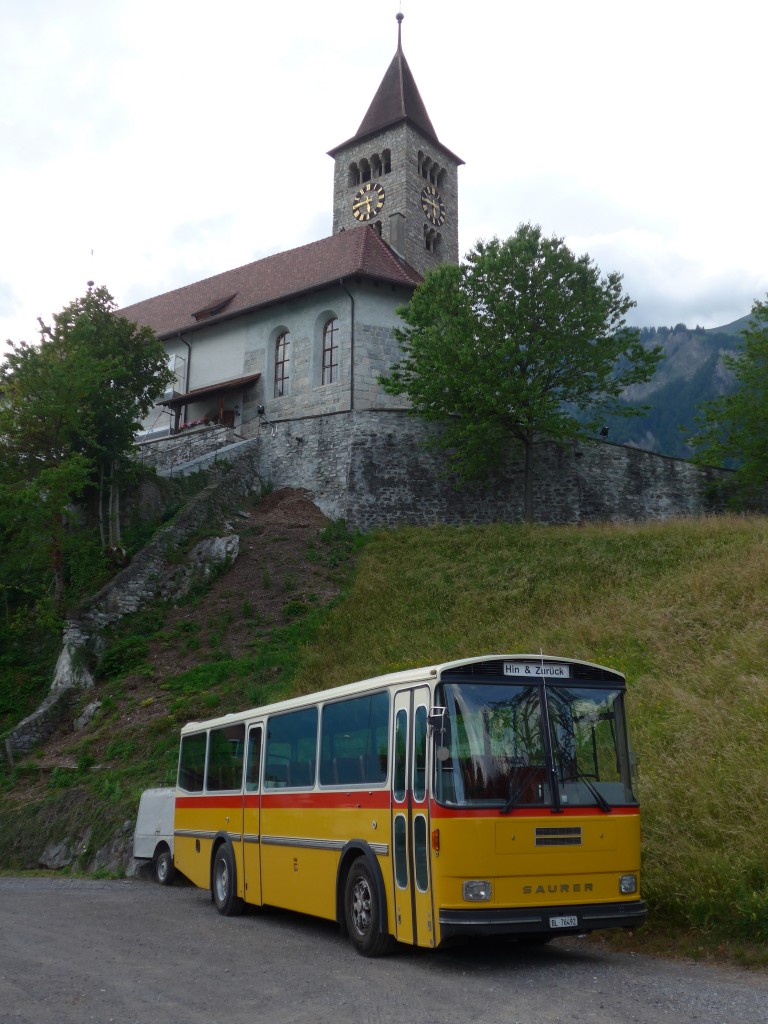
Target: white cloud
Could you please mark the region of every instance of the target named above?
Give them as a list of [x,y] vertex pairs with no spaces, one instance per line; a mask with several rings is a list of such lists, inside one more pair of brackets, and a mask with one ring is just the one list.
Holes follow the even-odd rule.
[[[331,230],[332,165],[326,151],[354,134],[396,49],[395,15],[351,1],[287,0],[282,4],[221,0],[215,9],[200,0],[70,0],[65,6],[53,0],[0,0],[0,102],[2,217],[0,253],[0,338],[34,338],[39,314],[46,319],[85,290],[87,279],[106,284],[122,305],[323,236]],[[444,1],[438,9],[422,0],[409,0],[403,27],[404,50],[440,139],[468,162],[460,172],[460,246],[463,253],[480,237],[509,235],[523,221],[532,221],[593,256],[604,271],[619,270],[637,303],[636,323],[687,322],[714,326],[740,317],[768,288],[764,249],[768,218],[762,179],[763,47],[768,21],[766,9],[742,0],[717,8],[692,2],[560,0],[539,4]]]

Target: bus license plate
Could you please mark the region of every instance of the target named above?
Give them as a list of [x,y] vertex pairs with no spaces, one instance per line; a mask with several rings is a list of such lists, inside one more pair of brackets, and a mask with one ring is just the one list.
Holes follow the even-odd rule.
[[578,917],[574,915],[572,916],[566,916],[550,917],[549,922],[549,927],[553,929],[560,928],[571,928],[578,927]]

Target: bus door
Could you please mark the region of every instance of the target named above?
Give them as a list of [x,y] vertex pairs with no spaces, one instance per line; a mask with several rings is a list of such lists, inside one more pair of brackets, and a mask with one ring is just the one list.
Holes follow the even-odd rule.
[[427,718],[431,692],[427,686],[410,690],[400,691],[395,695],[394,720],[392,790],[392,840],[395,902],[395,928],[398,941],[425,946],[435,946],[430,870],[429,783],[427,756]]
[[250,724],[248,732],[247,747],[247,757],[243,795],[243,855],[244,897],[248,903],[261,904],[260,807],[261,779],[260,780],[263,727],[262,723]]

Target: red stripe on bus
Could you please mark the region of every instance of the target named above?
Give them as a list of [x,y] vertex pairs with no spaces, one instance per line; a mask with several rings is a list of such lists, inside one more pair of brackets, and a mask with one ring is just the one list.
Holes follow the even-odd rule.
[[[510,810],[504,817],[542,818],[595,817],[603,817],[607,813],[596,807],[575,807],[563,808],[561,812],[556,814],[550,807],[537,808],[525,807],[520,807]],[[488,807],[480,808],[460,808],[446,807],[433,802],[430,809],[431,818],[461,818],[494,817],[499,816],[499,808]],[[618,807],[614,806],[610,813],[615,816],[620,815],[639,815],[639,807]]]
[[258,807],[261,800],[261,807],[276,808],[311,808],[320,809],[347,808],[388,809],[390,805],[390,795],[388,790],[374,791],[294,792],[290,793],[234,794],[223,796],[202,795],[198,796],[176,796],[176,807],[188,809],[225,808],[238,809],[242,806],[249,808]]

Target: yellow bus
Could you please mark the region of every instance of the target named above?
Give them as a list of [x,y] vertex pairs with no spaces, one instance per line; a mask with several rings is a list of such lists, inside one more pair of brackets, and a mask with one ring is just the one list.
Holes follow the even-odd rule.
[[626,678],[615,670],[568,658],[518,654],[483,656],[389,674],[182,728],[174,817],[174,865],[196,885],[209,890],[220,914],[237,914],[248,904],[279,907],[337,921],[361,955],[380,956],[397,941],[431,948],[475,935],[516,936],[537,944],[562,935],[641,924],[647,913],[639,892],[640,826],[624,707]]

